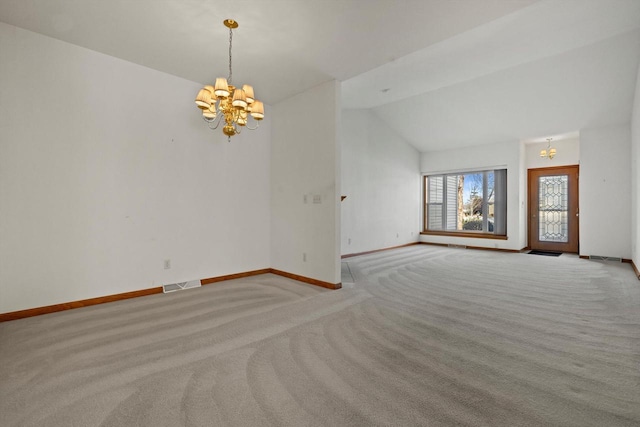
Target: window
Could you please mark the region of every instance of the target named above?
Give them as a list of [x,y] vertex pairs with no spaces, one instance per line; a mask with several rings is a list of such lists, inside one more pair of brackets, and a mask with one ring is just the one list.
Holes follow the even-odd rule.
[[489,237],[506,236],[506,169],[499,169],[473,172],[462,172],[447,174],[425,176],[424,188],[425,192],[424,197],[425,204],[424,233],[431,234],[472,235],[476,237]]

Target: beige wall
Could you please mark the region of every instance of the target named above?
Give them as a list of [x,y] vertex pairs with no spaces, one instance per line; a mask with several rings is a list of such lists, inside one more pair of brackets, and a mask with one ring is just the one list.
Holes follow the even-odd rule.
[[629,259],[631,255],[631,138],[629,124],[590,129],[585,129],[580,132],[580,178],[579,182],[580,200],[580,254],[617,257]]
[[640,226],[639,222],[640,216],[640,127],[640,70],[639,68],[635,94],[634,105],[632,117],[632,155],[631,159],[632,167],[631,185],[632,195],[632,255],[635,265],[640,269]]
[[420,212],[421,200],[420,153],[387,126],[370,110],[350,110],[342,111],[342,194],[348,197],[341,203],[342,217],[342,230],[341,247],[342,254],[351,254],[417,242],[421,227]]
[[271,158],[271,219],[271,234],[273,238],[271,244],[271,266],[276,269],[331,283],[340,283],[340,249],[339,245],[340,227],[340,145],[338,139],[340,122],[339,112],[340,86],[339,82],[331,81],[274,105]]
[[[200,85],[93,51],[0,23],[0,50],[3,54],[0,69],[0,284],[0,313],[155,287],[164,284],[270,267],[270,123],[268,119],[259,130],[236,137],[229,144],[221,132],[208,130],[193,102]],[[164,259],[171,259],[171,269],[164,270]],[[267,118],[272,113],[267,105]]]

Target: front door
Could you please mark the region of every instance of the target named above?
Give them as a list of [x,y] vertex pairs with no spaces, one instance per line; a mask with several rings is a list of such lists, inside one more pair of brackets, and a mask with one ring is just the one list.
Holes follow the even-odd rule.
[[578,253],[579,248],[578,235],[579,208],[578,199],[578,181],[579,165],[535,169],[528,169],[529,213],[528,227],[529,231],[529,247],[534,250]]

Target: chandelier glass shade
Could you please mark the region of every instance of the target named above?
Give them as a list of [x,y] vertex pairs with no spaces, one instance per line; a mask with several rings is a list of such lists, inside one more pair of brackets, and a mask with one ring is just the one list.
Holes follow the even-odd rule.
[[547,148],[540,151],[540,157],[545,158],[547,158],[551,160],[556,154],[556,150],[555,148],[551,148],[551,144],[552,138],[547,138],[548,145]]
[[[231,136],[241,133],[243,127],[252,130],[258,129],[259,121],[264,118],[264,106],[262,102],[255,99],[253,87],[245,84],[240,89],[232,85],[232,43],[233,29],[238,27],[237,21],[228,19],[223,21],[225,26],[229,28],[229,74],[228,78],[217,77],[214,85],[206,85],[198,92],[195,102],[197,106],[201,111],[203,118],[208,124],[210,129],[217,129],[223,123],[222,131],[230,141]],[[249,126],[249,116],[255,123],[254,127]]]

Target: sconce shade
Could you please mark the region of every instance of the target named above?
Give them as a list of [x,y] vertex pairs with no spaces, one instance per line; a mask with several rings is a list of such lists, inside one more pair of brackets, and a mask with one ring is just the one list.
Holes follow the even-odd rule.
[[224,78],[216,78],[215,88],[214,93],[217,97],[221,98],[225,98],[229,96],[229,90],[227,82],[228,81]]
[[244,91],[246,97],[246,101],[249,105],[253,103],[255,99],[254,94],[253,87],[245,84],[242,88]]
[[199,91],[195,101],[196,105],[200,108],[204,110],[204,109],[208,109],[210,106],[212,93],[208,90],[208,89],[204,88]]
[[242,110],[240,112],[239,110],[239,115],[237,120],[237,124],[240,126],[245,126],[247,123],[247,112]]
[[214,105],[209,107],[208,109],[204,109],[202,112],[203,116],[206,120],[212,120],[216,118],[215,103]]
[[232,105],[236,108],[242,110],[246,110],[248,104],[244,90],[240,89],[235,89],[233,96]]
[[255,100],[251,106],[251,116],[256,120],[262,120],[264,117],[264,107],[262,102]]

